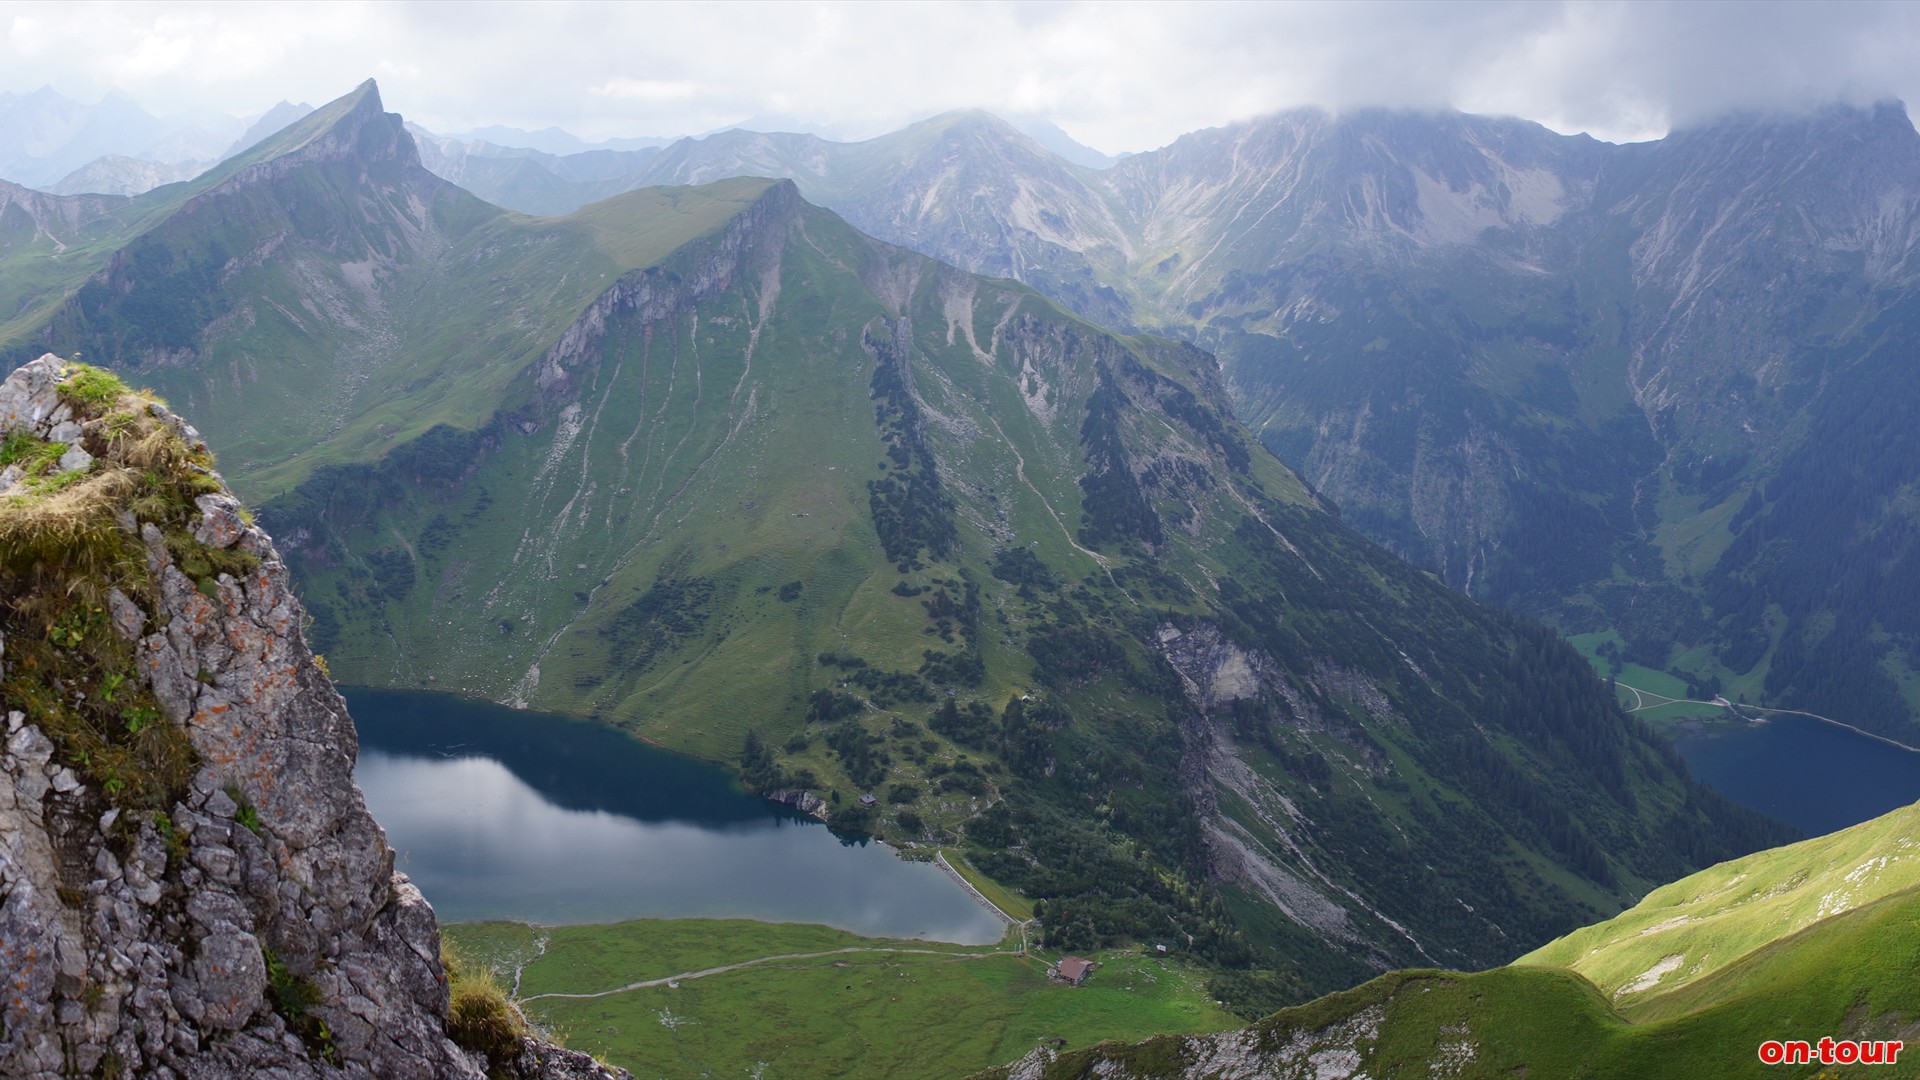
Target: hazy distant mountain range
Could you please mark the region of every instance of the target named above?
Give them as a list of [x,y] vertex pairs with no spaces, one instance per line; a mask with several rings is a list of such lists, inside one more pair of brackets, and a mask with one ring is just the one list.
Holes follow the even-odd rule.
[[55,194],[100,193],[133,196],[167,183],[193,178],[224,159],[242,151],[311,111],[311,106],[282,102],[258,117],[247,119],[206,111],[161,118],[149,113],[127,96],[116,91],[92,106],[76,102],[47,87],[28,94],[0,93],[0,178]]
[[[283,102],[249,120],[207,111],[165,118],[153,116],[119,91],[90,106],[76,102],[47,87],[29,94],[0,94],[0,178],[56,194],[94,193],[135,195],[164,184],[192,178],[220,161],[246,149],[310,112],[311,105]],[[554,126],[534,132],[498,125],[443,136],[409,124],[433,170],[454,179],[465,175],[478,193],[491,193],[499,204],[535,213],[560,213],[624,188],[606,183],[637,171],[652,152],[680,140],[660,137],[614,138],[592,143]],[[1105,168],[1120,159],[1086,147],[1040,116],[1018,118],[1015,126],[1064,159],[1089,168]],[[466,163],[466,159],[533,159],[550,176]],[[736,126],[753,131],[779,122],[763,117]]]

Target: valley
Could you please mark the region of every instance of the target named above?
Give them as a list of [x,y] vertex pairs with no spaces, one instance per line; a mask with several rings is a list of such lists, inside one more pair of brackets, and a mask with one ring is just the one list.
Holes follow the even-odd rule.
[[[636,161],[621,184],[681,183],[742,175],[780,176],[868,233],[985,273],[1020,279],[1095,323],[1180,337],[1217,354],[1237,417],[1360,530],[1473,596],[1544,619],[1569,635],[1613,634],[1626,659],[1737,700],[1839,716],[1867,730],[1912,741],[1920,690],[1910,620],[1913,534],[1905,496],[1912,442],[1900,436],[1913,338],[1913,253],[1920,222],[1908,181],[1920,161],[1920,138],[1897,101],[1790,116],[1733,115],[1647,143],[1618,146],[1516,120],[1442,112],[1295,110],[1191,134],[1098,171],[1069,163],[984,112],[949,113],[859,144],[737,131],[679,142]],[[502,183],[488,197],[515,206],[517,188]]]
[[[1628,148],[1465,115],[1293,113],[1197,134],[1099,170],[1063,160],[986,113],[949,114],[865,144],[736,132],[634,152],[642,172],[562,182],[531,156],[487,182],[538,180],[545,216],[492,205],[425,166],[438,161],[368,82],[195,178],[124,199],[0,189],[0,356],[82,358],[166,396],[245,500],[300,590],[296,640],[354,710],[358,787],[458,953],[497,974],[536,1023],[637,1072],[778,1075],[1199,1075],[1222,1056],[1339,1054],[1352,1071],[1657,1075],[1662,1058],[1705,1061],[1799,1023],[1875,1039],[1910,1031],[1913,767],[1907,618],[1908,499],[1884,493],[1911,448],[1883,372],[1905,354],[1908,211],[1881,197],[1879,218],[1806,214],[1772,233],[1812,299],[1757,330],[1726,313],[1752,282],[1710,265],[1727,240],[1674,193],[1745,157],[1791,192],[1882,183],[1739,122]],[[1674,728],[1746,700],[1847,716],[1860,733],[1780,715],[1752,731]],[[1829,118],[1898,162],[1910,148],[1882,109]],[[1089,986],[1054,985],[1046,964],[1071,952],[1099,962]],[[1855,784],[1857,799],[1774,799],[1799,771],[1801,786]]]

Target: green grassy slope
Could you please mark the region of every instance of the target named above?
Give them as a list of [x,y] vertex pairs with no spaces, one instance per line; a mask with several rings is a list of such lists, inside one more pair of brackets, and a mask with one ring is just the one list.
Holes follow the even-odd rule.
[[[462,954],[493,964],[507,984],[518,971],[523,1007],[542,1026],[565,1033],[568,1043],[645,1076],[738,1075],[760,1067],[766,1076],[953,1076],[1012,1060],[1044,1039],[1079,1046],[1164,1032],[1217,1031],[1236,1022],[1206,992],[1204,972],[1182,962],[1125,952],[1096,954],[1100,966],[1087,986],[1072,989],[1046,980],[1045,961],[1006,950],[983,956],[979,949],[864,938],[822,927],[702,920],[646,921],[605,926],[534,929],[517,924],[450,925],[445,932]],[[583,1000],[540,996],[553,993],[591,993],[747,961],[811,953],[831,955],[772,960],[730,971]]]
[[171,185],[132,199],[101,195],[54,196],[0,182],[0,343],[11,342],[39,327],[92,274],[100,270],[120,247],[144,225],[160,218],[186,198],[193,185]]
[[[1350,1053],[1347,1064],[1372,1076],[1824,1076],[1914,1075],[1917,1067],[1761,1065],[1756,1051],[1768,1039],[1903,1040],[1911,1046],[1920,1036],[1920,887],[1914,876],[1920,841],[1920,807],[1908,807],[1835,834],[1731,860],[1663,887],[1620,916],[1575,932],[1505,967],[1477,974],[1419,971],[1395,972],[1356,989],[1276,1014],[1230,1039],[1280,1075],[1316,1054]],[[1149,1077],[1207,1076],[1208,1045],[1163,1038],[1069,1054],[1043,1068],[1046,1078],[1118,1075]]]
[[1852,1077],[1913,1075],[1905,1048],[1896,1066],[1763,1065],[1757,1055],[1763,1041],[1791,1039],[1901,1040],[1911,1048],[1919,1015],[1914,1006],[1914,964],[1920,960],[1920,897],[1910,891],[1831,920],[1731,968],[1713,996],[1703,996],[1670,1014],[1630,1022],[1584,979],[1560,969],[1513,967],[1469,975],[1420,971],[1392,973],[1362,987],[1277,1014],[1239,1034],[1198,1040],[1169,1037],[1069,1052],[1023,1077],[1048,1080],[1102,1076],[1157,1078],[1217,1076],[1225,1045],[1265,1067],[1258,1075],[1312,1075],[1315,1060],[1379,1078],[1528,1076],[1614,1078],[1658,1077]]
[[1920,806],[1911,806],[1823,837],[1721,863],[1650,893],[1639,904],[1608,921],[1572,933],[1517,960],[1516,965],[1565,967],[1580,972],[1636,1016],[1641,1000],[1670,998],[1678,989],[1707,978],[1758,949],[1788,937],[1824,919],[1920,886]]

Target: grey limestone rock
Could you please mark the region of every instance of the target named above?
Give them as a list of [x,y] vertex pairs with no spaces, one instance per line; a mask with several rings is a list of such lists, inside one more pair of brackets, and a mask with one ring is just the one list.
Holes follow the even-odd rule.
[[9,432],[31,429],[44,436],[51,431],[52,423],[50,419],[59,407],[58,388],[60,375],[65,366],[64,362],[52,354],[45,354],[17,370],[0,385],[0,429]]
[[76,445],[68,448],[59,460],[59,468],[64,471],[82,471],[92,467],[94,457],[83,448]]
[[625,1070],[609,1069],[587,1054],[554,1046],[532,1038],[523,1038],[520,1042],[520,1053],[510,1066],[516,1074],[526,1080],[612,1080],[625,1074]]
[[792,807],[799,811],[824,821],[827,817],[828,805],[824,799],[809,791],[798,789],[783,789],[768,793],[765,797],[771,801]]
[[[316,665],[300,633],[301,611],[272,540],[244,519],[237,501],[225,493],[201,497],[193,534],[203,544],[252,552],[260,564],[241,579],[222,574],[211,598],[176,568],[161,532],[150,524],[139,529],[159,599],[152,613],[118,591],[108,598],[114,631],[136,647],[138,675],[189,739],[200,763],[184,797],[166,813],[117,810],[85,777],[55,760],[56,748],[31,715],[11,711],[0,734],[0,980],[0,1076],[44,1079],[109,1071],[123,1076],[337,1078],[408,1077],[481,1079],[486,1064],[453,1044],[446,1034],[448,992],[433,909],[403,875],[351,777],[358,741],[343,700]],[[57,395],[60,360],[47,355],[0,383],[0,435],[67,422]],[[523,1052],[524,1076],[610,1078],[620,1075],[532,1041]],[[276,1000],[276,982],[308,997],[298,1009]],[[154,414],[194,442],[199,434],[156,405]]]
[[134,601],[117,588],[109,589],[108,605],[114,629],[123,640],[136,641],[145,622],[145,614]]
[[198,497],[195,501],[203,516],[200,526],[195,530],[195,539],[201,543],[214,548],[227,548],[236,543],[246,530],[239,503],[228,495],[210,494]]

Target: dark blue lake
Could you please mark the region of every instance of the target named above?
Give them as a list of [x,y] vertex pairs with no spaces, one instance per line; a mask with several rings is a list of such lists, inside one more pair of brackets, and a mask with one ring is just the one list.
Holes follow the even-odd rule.
[[1920,755],[1808,717],[1784,715],[1759,724],[1734,728],[1718,728],[1677,738],[1675,744],[1696,777],[1737,802],[1799,828],[1809,836],[1826,834],[1920,800]]
[[355,778],[407,872],[447,922],[505,919],[560,925],[655,917],[706,917],[820,923],[867,935],[986,944],[1000,939],[1003,924],[933,864],[903,861],[883,844],[837,834],[820,823],[743,792],[724,769],[645,745],[609,727],[439,694],[354,689],[345,692],[362,742]]

